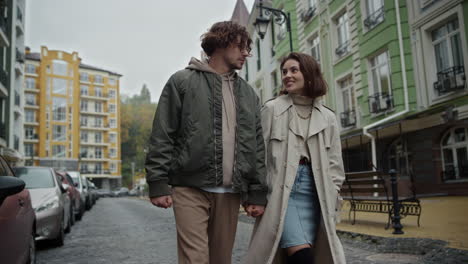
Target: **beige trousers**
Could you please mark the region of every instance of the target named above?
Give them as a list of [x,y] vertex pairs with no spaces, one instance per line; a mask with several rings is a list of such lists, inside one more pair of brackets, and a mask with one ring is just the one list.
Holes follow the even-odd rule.
[[185,187],[174,187],[172,197],[177,230],[178,264],[231,264],[232,252],[234,243],[240,204],[240,195],[232,193],[212,193],[193,188]]

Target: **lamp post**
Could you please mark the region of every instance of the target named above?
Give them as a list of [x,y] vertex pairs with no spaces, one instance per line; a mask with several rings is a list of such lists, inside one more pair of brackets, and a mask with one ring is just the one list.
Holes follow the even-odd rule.
[[256,20],[254,24],[261,39],[263,40],[269,24],[271,16],[274,16],[273,20],[276,24],[281,25],[286,22],[286,28],[289,35],[290,51],[293,52],[292,34],[291,25],[290,13],[286,13],[279,9],[275,9],[270,7],[263,6],[263,2],[261,0],[258,5],[259,9],[259,16]]

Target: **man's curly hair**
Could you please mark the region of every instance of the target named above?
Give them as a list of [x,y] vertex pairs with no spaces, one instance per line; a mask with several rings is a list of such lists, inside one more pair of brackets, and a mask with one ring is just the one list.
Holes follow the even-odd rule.
[[227,48],[230,44],[237,43],[237,38],[240,37],[241,39],[240,44],[240,48],[243,49],[245,48],[250,53],[252,41],[245,27],[235,22],[229,21],[222,21],[214,24],[206,33],[201,36],[201,46],[206,54],[209,56],[211,56],[217,48]]

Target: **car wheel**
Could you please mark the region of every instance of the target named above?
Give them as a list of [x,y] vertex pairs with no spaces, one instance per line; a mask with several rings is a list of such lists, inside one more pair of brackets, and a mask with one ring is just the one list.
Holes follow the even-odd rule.
[[35,264],[36,262],[36,248],[35,233],[34,228],[30,237],[29,246],[29,252],[28,259],[26,263],[31,264]]
[[65,235],[64,228],[65,225],[63,217],[62,218],[61,224],[59,232],[58,237],[52,240],[52,243],[56,246],[63,246],[64,244],[64,239]]

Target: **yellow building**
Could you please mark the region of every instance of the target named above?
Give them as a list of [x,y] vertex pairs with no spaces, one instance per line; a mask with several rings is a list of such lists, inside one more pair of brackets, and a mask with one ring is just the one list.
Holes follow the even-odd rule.
[[83,64],[77,52],[67,53],[62,51],[50,50],[45,47],[41,47],[41,53],[33,53],[26,49],[25,82],[24,128],[25,134],[24,143],[26,164],[30,165],[55,167],[74,171],[79,170],[84,175],[92,180],[98,187],[109,189],[121,184],[120,112],[119,79],[122,75],[106,70]]

